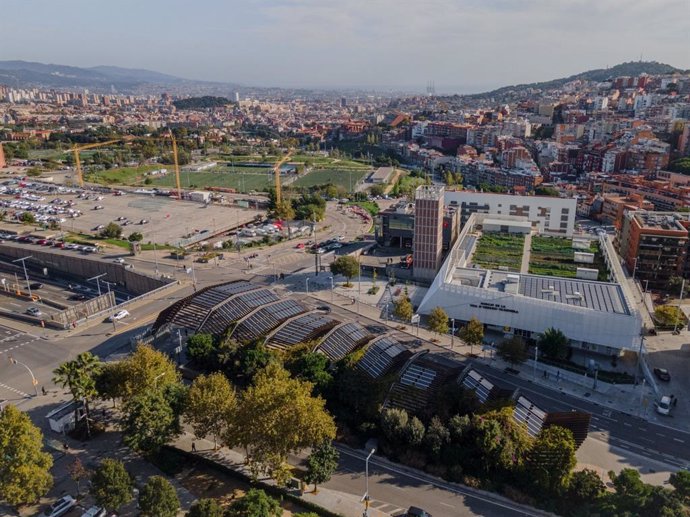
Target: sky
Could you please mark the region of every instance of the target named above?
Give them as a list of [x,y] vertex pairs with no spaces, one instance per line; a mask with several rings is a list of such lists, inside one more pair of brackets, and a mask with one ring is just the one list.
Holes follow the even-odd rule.
[[231,82],[252,86],[331,88],[364,88],[423,91],[432,80],[438,93],[472,93],[506,85],[547,80],[639,59],[659,61],[690,70],[690,0],[116,0],[0,0],[0,61],[17,59],[76,66],[110,65],[149,69],[191,79]]

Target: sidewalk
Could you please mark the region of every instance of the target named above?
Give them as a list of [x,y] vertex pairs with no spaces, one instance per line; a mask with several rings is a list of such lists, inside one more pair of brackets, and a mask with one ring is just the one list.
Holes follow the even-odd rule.
[[[234,450],[223,447],[213,451],[213,441],[205,439],[196,439],[190,434],[185,432],[170,445],[187,452],[191,452],[191,443],[195,442],[196,450],[195,454],[250,477],[252,477],[245,463],[245,458],[243,454]],[[316,494],[312,492],[310,486],[300,498],[306,502],[317,505],[334,513],[347,517],[361,517],[363,509],[363,504],[358,496],[351,494],[330,489],[320,485]],[[369,512],[370,517],[388,517],[388,514],[370,507]],[[277,486],[275,481],[269,478],[260,478],[261,483]]]

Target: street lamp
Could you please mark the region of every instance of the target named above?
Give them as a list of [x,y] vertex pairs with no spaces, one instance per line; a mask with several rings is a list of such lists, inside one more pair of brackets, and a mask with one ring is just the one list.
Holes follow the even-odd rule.
[[371,457],[376,451],[375,447],[371,451],[366,458],[365,463],[365,493],[363,498],[365,505],[364,517],[368,517],[369,515],[368,508],[369,510],[369,503],[370,499],[369,494],[369,482],[368,478],[369,470],[369,461]]
[[156,386],[157,380],[167,374],[164,372],[156,376],[153,380],[154,389]]
[[34,257],[31,256],[27,256],[27,257],[20,258],[12,261],[13,263],[16,262],[21,262],[23,267],[24,275],[26,280],[29,297],[32,297],[32,294],[28,275],[26,267],[26,260],[27,260]]
[[106,276],[107,274],[108,273],[105,273],[98,275],[91,278],[87,279],[87,281],[91,281],[96,280],[97,284],[98,293],[99,297],[100,297],[102,293],[101,291],[100,282],[100,278]]
[[32,383],[35,391],[35,395],[38,396],[38,391],[37,386],[38,382],[35,377],[31,369],[25,364],[16,360],[15,358],[11,357],[9,359],[12,364],[14,364],[22,366],[28,371],[32,379]]
[[309,277],[305,277],[306,291],[307,296],[309,293]]
[[335,302],[334,301],[334,281],[333,276],[331,276],[329,277],[331,284],[331,303]]

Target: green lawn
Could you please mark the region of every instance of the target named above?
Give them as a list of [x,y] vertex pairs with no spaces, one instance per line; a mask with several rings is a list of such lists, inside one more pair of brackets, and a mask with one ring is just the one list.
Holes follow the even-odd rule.
[[[205,172],[181,172],[180,177],[181,188],[227,187],[236,189],[241,192],[256,191],[265,191],[269,186],[273,185],[273,175],[268,173],[216,173],[203,171]],[[168,174],[167,176],[153,179],[152,186],[175,187],[175,174]]]
[[316,169],[297,179],[292,185],[298,187],[310,187],[318,185],[332,184],[343,188],[350,192],[350,185],[354,189],[357,182],[363,178],[368,173],[367,169],[362,170]]
[[162,168],[166,168],[171,172],[168,174],[174,176],[173,170],[173,166],[169,165],[145,165],[137,167],[126,167],[86,173],[85,177],[87,181],[105,184],[138,185],[143,183],[145,178],[144,174],[149,171]]
[[599,280],[605,281],[607,277],[607,270],[597,242],[593,240],[589,249],[581,251],[595,253],[594,264],[577,263],[573,260],[575,251],[572,247],[572,240],[567,238],[555,237],[533,236],[531,244],[531,252],[529,268],[529,273],[534,274],[571,278],[575,278],[578,267],[590,268],[599,270]]
[[490,269],[507,268],[508,270],[519,271],[521,266],[524,242],[524,236],[520,234],[494,233],[484,233],[479,240],[472,258],[472,262],[482,267]]
[[64,158],[66,151],[62,151],[54,149],[30,149],[28,152],[28,156],[30,160],[35,160],[39,159],[43,160],[47,160]]

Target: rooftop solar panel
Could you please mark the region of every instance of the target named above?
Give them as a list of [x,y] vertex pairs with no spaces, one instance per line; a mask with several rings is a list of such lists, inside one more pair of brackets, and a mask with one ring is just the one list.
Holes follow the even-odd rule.
[[538,435],[542,428],[547,417],[547,413],[536,406],[529,400],[524,397],[520,396],[517,401],[513,412],[513,416],[516,421],[525,425],[529,434],[534,437]]

